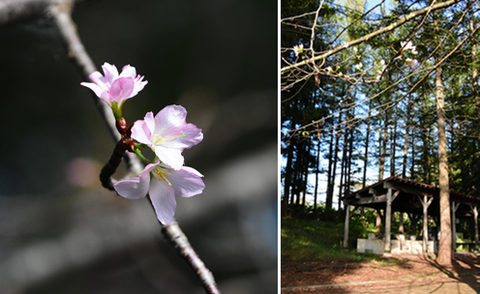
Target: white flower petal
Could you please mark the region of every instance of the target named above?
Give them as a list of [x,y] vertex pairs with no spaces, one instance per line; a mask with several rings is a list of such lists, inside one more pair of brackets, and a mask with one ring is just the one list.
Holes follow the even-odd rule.
[[134,177],[129,179],[117,182],[114,186],[115,189],[120,196],[130,199],[137,199],[145,197],[148,192],[149,188],[149,181],[142,181],[140,177]]
[[173,188],[165,181],[161,181],[157,179],[152,179],[150,187],[150,198],[156,212],[158,220],[165,225],[169,225],[173,221],[173,217],[175,213],[176,206],[176,202]]
[[171,183],[174,190],[177,195],[184,197],[190,197],[202,193],[205,187],[203,180],[200,178],[204,176],[196,170],[190,167],[183,167],[179,170],[175,171],[171,171],[172,176],[168,178]]
[[180,135],[184,130],[187,124],[186,121],[186,117],[187,113],[184,107],[176,105],[169,105],[162,109],[155,117],[155,133],[166,139],[174,137]]
[[151,134],[151,133],[145,121],[141,120],[137,120],[134,124],[131,130],[133,132],[132,133],[131,137],[137,141],[144,144],[149,145],[151,145],[151,140],[150,142]]
[[176,170],[180,169],[183,165],[184,161],[184,157],[181,155],[181,151],[177,149],[168,148],[161,146],[153,146],[155,151],[156,156],[164,163],[170,166],[174,169]]

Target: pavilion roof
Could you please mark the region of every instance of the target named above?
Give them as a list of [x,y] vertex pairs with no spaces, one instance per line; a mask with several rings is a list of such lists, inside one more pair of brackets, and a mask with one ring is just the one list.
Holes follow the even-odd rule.
[[[433,202],[429,210],[429,214],[435,215],[439,209],[439,196],[440,188],[438,187],[393,176],[385,179],[348,195],[343,198],[345,204],[375,208],[382,208],[385,206],[387,190],[399,191],[392,205],[393,209],[399,211],[418,213],[421,208],[419,200],[422,196],[433,197]],[[450,200],[462,204],[462,209],[466,215],[468,213],[470,205],[480,205],[480,197],[478,197],[466,194],[450,191]]]

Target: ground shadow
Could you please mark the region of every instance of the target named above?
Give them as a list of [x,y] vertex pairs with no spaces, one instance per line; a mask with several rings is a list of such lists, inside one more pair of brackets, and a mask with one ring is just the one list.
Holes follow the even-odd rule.
[[480,283],[478,282],[480,274],[480,257],[473,253],[454,253],[452,256],[452,265],[450,266],[441,265],[435,260],[428,257],[424,257],[424,259],[437,268],[448,275],[450,277],[458,281],[466,284],[470,286],[476,293],[480,293]]

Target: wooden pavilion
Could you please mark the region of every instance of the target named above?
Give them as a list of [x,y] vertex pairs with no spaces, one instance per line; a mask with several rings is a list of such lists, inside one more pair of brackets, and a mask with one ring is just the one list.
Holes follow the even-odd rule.
[[[397,211],[407,213],[411,219],[417,220],[423,216],[423,238],[422,249],[424,253],[427,252],[428,238],[428,216],[431,216],[439,227],[440,214],[439,195],[439,188],[434,186],[429,185],[392,176],[363,189],[350,194],[343,198],[346,213],[345,214],[344,248],[348,248],[348,243],[349,223],[351,214],[357,209],[361,207],[367,207],[375,209],[382,217],[384,224],[384,234],[383,236],[384,252],[390,253],[392,248],[391,235],[392,213]],[[475,250],[479,249],[478,224],[478,208],[480,205],[480,198],[469,195],[450,191],[450,196],[452,224],[456,224],[457,219],[466,219],[471,218],[474,220]],[[452,225],[452,248],[455,252],[456,246],[456,226]],[[349,210],[352,205],[354,207],[352,211]]]

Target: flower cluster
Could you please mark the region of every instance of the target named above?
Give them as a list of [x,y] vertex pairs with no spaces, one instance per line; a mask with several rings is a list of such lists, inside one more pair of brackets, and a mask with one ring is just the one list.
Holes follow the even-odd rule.
[[93,72],[89,77],[93,83],[83,82],[80,85],[90,88],[97,96],[108,104],[112,109],[117,120],[119,115],[121,116],[121,108],[126,100],[135,96],[144,88],[148,81],[143,81],[143,76],[137,75],[135,68],[129,65],[124,66],[120,74],[115,66],[105,62],[102,68],[104,72],[104,76],[98,71]]
[[[400,44],[403,52],[411,51],[411,54],[415,55],[419,52],[416,51],[416,46],[413,45],[411,41],[405,42],[401,41]],[[407,65],[411,67],[412,70],[418,63],[418,62],[416,59],[406,58],[405,63],[405,65]]]
[[413,45],[411,41],[405,42],[402,41],[400,44],[403,49],[403,51],[408,51],[409,49],[412,53],[412,54],[416,55],[418,52],[416,50],[416,46]]
[[[144,120],[138,120],[128,129],[123,127],[119,129],[125,142],[133,142],[131,148],[147,165],[139,176],[120,181],[114,184],[114,188],[120,196],[130,199],[138,199],[149,195],[159,221],[167,226],[172,222],[176,207],[175,195],[190,197],[202,193],[205,186],[202,179],[203,175],[193,168],[184,166],[183,150],[198,144],[203,138],[202,130],[192,124],[186,123],[187,112],[183,106],[171,105],[163,109],[154,116],[153,112],[149,112],[145,115]],[[143,80],[143,76],[137,75],[135,68],[129,65],[125,66],[119,75],[116,66],[106,63],[102,66],[105,76],[98,72],[92,73],[89,77],[93,83],[80,83],[91,90],[111,107],[117,121],[117,125],[127,125],[121,111],[124,102],[138,94],[148,82]],[[142,155],[139,149],[141,147],[149,147],[155,152],[156,158],[152,163]]]
[[302,54],[304,49],[304,45],[302,44],[298,45],[296,45],[293,47],[293,51],[294,51],[296,57],[297,57]]

